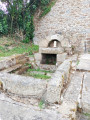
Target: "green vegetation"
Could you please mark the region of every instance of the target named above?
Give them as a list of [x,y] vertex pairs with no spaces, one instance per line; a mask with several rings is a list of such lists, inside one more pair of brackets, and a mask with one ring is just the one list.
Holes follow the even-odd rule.
[[[6,39],[4,38],[1,39],[0,40],[0,57],[4,57],[13,55],[14,54],[19,54],[28,53],[29,55],[33,55],[33,53],[38,52],[39,47],[38,46],[31,43],[32,44],[28,43],[30,44],[27,44],[13,40],[10,38],[9,37],[9,41],[6,37]],[[3,40],[3,39],[4,39],[4,43]]]
[[52,77],[50,76],[44,75],[44,74],[32,73],[28,73],[28,76],[31,76],[35,78],[42,79],[50,79]]
[[19,45],[10,50],[8,49],[3,49],[5,48],[0,49],[0,57],[10,56],[14,54],[20,54],[25,53],[29,53],[29,55],[32,55],[33,54],[32,51],[35,52],[39,51],[38,50],[38,46],[37,45],[33,45],[32,43],[32,46],[24,44],[20,44],[22,45]]
[[52,71],[42,70],[39,68],[37,69],[28,69],[28,72],[33,71],[41,72],[48,73],[54,73]]
[[40,109],[42,109],[44,104],[44,102],[45,101],[41,100],[38,105]]
[[84,113],[84,115],[90,117],[90,113]]
[[34,30],[33,17],[35,12],[39,9],[41,9],[42,12],[41,13],[40,17],[42,17],[48,13],[51,9],[51,7],[55,4],[56,0],[31,0],[27,1],[27,0],[26,1],[20,0],[1,0],[1,1],[6,3],[7,4],[6,8],[7,6],[7,12],[8,10],[7,15],[4,11],[0,10],[0,36],[7,35],[11,35],[9,36],[15,37],[15,35],[21,40],[25,43],[29,43],[32,39],[33,41],[34,34]]
[[81,62],[79,60],[78,59],[76,66],[77,65]]
[[50,79],[51,77],[52,76],[48,76],[47,73],[54,73],[52,71],[42,70],[40,68],[36,69],[32,69],[30,64],[26,64],[28,67],[29,65],[29,68],[25,74],[25,75],[35,77],[33,78],[44,79]]
[[40,16],[40,18],[44,16],[51,11],[51,8],[55,5],[56,1],[56,0],[52,1],[51,1],[49,5],[44,7],[43,6],[42,12]]
[[7,14],[6,16],[2,10],[0,10],[0,36],[3,35],[7,35],[8,33],[8,27],[7,18]]

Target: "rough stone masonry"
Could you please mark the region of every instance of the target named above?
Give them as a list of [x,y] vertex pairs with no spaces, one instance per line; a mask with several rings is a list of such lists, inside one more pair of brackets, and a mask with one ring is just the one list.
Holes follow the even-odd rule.
[[[57,0],[56,4],[52,7],[51,11],[45,16],[39,20],[35,18],[34,22],[35,26],[35,32],[34,43],[39,44],[39,42],[42,38],[43,42],[44,40],[47,36],[52,35],[58,33],[63,35],[66,42],[69,41],[73,46],[77,46],[80,51],[90,51],[90,13],[89,15],[90,9],[90,1],[88,0]],[[37,16],[36,14],[35,16]]]

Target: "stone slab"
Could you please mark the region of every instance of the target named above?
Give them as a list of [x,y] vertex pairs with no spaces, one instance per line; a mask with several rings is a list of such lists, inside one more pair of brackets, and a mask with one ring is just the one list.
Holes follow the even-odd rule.
[[64,49],[62,48],[41,48],[39,52],[41,53],[52,54],[59,54],[64,52]]
[[65,60],[57,69],[57,71],[62,72],[64,72],[64,83],[67,83],[69,78],[70,69],[71,65],[71,61],[73,60]]
[[64,97],[64,99],[69,100],[76,102],[78,102],[78,98],[80,94],[81,86],[82,81],[83,77],[83,73],[79,73],[77,71],[71,79],[70,85],[69,85]]
[[24,57],[27,55],[25,54],[17,54],[19,55],[14,55],[10,57],[8,57],[5,59],[0,61],[0,70],[4,70],[4,69],[8,68],[17,64],[23,64],[27,62],[28,60],[29,62],[29,58],[27,57],[28,58]]
[[41,61],[41,57],[42,57],[40,53],[35,53],[34,56],[36,61]]
[[77,67],[78,70],[83,70],[90,71],[90,54],[83,54],[85,55],[81,55],[79,59],[79,63]]
[[46,89],[47,81],[45,80],[40,79],[36,79],[32,77],[28,77],[12,74],[4,73],[0,73],[0,81],[3,85],[3,89],[8,91],[8,92],[16,94],[22,96],[28,96],[35,97],[40,99],[45,91]]
[[55,71],[57,67],[56,65],[50,65],[44,64],[40,64],[39,68],[40,66],[40,69],[48,70]]
[[62,104],[58,107],[58,111],[61,115],[62,114],[63,117],[67,119],[68,117],[69,119],[70,120],[76,120],[76,116],[77,106],[76,102],[72,101],[64,100]]
[[62,76],[64,76],[64,73],[60,73],[59,71],[56,71],[53,76],[51,80],[49,81],[47,89],[46,96],[45,100],[49,102],[50,103],[59,103],[60,102],[61,92],[61,91],[63,87],[63,83],[64,81]]
[[80,94],[81,83],[83,75],[84,74],[76,72],[74,76],[71,78],[71,82],[66,90],[66,91],[63,96],[62,103],[59,107],[58,110],[63,116],[70,119],[71,120],[76,120],[76,114],[78,103],[78,98]]
[[22,67],[22,64],[17,64],[17,65],[10,67],[9,68],[2,71],[3,72],[7,72],[8,73],[13,71],[17,69]]
[[57,63],[58,61],[62,63],[64,60],[65,62],[66,56],[67,58],[67,53],[63,53],[61,54],[57,54]]
[[16,102],[14,101],[9,98],[8,98],[4,95],[0,94],[0,120],[69,120],[64,118],[63,118],[61,114],[53,110],[45,109],[39,110],[41,109],[37,106],[36,108],[36,106],[28,105],[22,104],[24,103]]
[[89,113],[90,113],[90,73],[86,73],[84,79],[83,85],[82,98],[82,107],[84,111],[84,112]]

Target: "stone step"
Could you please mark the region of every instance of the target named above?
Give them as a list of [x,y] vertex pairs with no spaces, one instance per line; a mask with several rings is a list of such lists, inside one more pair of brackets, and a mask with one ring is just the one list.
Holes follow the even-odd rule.
[[67,89],[65,94],[63,100],[62,104],[59,106],[58,110],[65,118],[69,118],[71,120],[75,120],[76,118],[77,107],[79,102],[78,99],[80,95],[81,87],[82,80],[83,78],[83,74],[78,72],[76,72],[73,77],[72,76],[71,82],[68,88]]
[[2,71],[3,72],[4,72],[8,73],[18,69],[19,68],[23,67],[22,66],[22,64],[19,64],[15,65],[11,67],[9,67],[9,68]]

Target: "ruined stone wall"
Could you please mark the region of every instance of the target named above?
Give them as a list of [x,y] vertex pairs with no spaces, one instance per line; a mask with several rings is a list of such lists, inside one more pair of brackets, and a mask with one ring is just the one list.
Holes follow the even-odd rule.
[[90,14],[89,15],[90,9],[90,1],[88,0],[57,0],[56,4],[52,7],[51,11],[45,16],[39,20],[34,19],[35,27],[35,32],[34,43],[39,44],[39,42],[42,38],[43,41],[48,35],[57,34],[55,33],[63,34],[64,36],[64,40],[71,42],[72,45],[76,45],[79,50],[85,50],[85,40],[86,42],[87,51],[90,46]]

